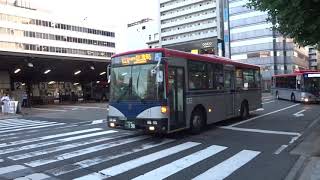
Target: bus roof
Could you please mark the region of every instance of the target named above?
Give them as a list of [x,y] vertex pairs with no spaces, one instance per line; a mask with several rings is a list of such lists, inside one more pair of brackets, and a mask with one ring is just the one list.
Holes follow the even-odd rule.
[[320,73],[320,71],[314,70],[296,70],[298,71],[294,71],[294,72],[289,74],[285,74],[273,75],[273,77],[287,77],[300,75],[307,74],[316,74]]
[[126,55],[133,54],[148,52],[160,52],[164,53],[166,57],[179,57],[187,59],[203,61],[210,62],[214,62],[226,64],[234,65],[238,67],[260,69],[260,67],[255,65],[252,65],[244,63],[236,62],[231,60],[227,58],[217,56],[213,55],[204,55],[194,54],[186,52],[175,50],[168,49],[164,48],[152,48],[150,49],[143,49],[139,50],[131,51],[126,52],[117,54],[113,56],[112,57],[112,58]]

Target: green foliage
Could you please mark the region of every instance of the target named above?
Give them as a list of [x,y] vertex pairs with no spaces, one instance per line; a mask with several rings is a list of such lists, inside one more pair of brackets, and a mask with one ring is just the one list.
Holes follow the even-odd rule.
[[274,28],[286,37],[293,38],[295,42],[302,46],[313,45],[317,46],[320,50],[320,0],[249,0],[247,7],[262,11],[266,11],[269,16],[268,20],[272,22],[276,22]]

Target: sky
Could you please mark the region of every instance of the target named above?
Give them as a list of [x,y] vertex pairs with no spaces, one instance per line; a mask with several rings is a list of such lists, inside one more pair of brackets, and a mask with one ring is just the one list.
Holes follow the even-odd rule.
[[111,27],[116,33],[116,53],[122,52],[127,50],[126,38],[128,38],[125,32],[128,23],[138,21],[144,18],[149,18],[157,20],[158,14],[158,0],[30,0],[32,6],[40,8],[50,12],[57,16],[70,19],[77,19],[79,23],[80,20],[86,19],[88,24],[97,24],[102,27]]

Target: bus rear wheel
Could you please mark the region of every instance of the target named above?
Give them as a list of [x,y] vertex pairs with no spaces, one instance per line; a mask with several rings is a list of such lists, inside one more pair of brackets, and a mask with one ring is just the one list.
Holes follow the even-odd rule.
[[248,118],[249,116],[249,106],[247,102],[243,102],[241,105],[240,114],[241,119],[243,119],[243,120]]
[[204,122],[204,118],[202,112],[199,110],[197,110],[192,113],[192,115],[190,125],[190,133],[193,134],[199,134],[203,128]]

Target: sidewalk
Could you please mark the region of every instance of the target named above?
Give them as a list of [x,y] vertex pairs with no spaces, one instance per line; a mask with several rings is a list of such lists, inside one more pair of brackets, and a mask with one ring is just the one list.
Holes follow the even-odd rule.
[[292,154],[296,154],[301,156],[295,166],[289,174],[286,180],[320,180],[320,123],[318,122],[312,130],[302,141],[298,146],[291,151]]

